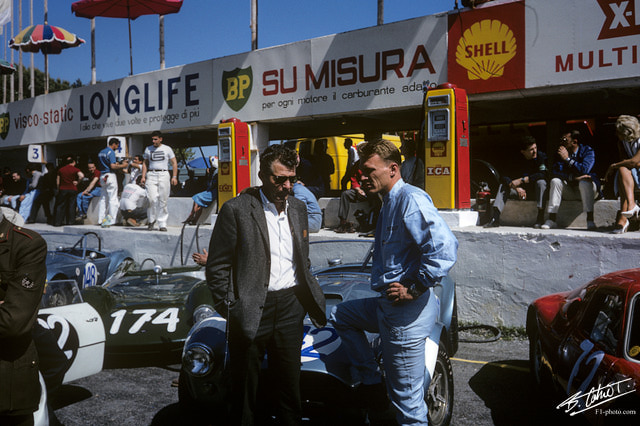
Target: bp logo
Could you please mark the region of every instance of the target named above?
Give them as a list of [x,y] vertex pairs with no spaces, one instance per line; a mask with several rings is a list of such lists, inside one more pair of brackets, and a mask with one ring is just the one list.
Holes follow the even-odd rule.
[[7,136],[9,131],[10,121],[9,112],[4,113],[0,114],[0,137],[4,140]]
[[223,71],[222,80],[222,92],[225,100],[229,107],[235,111],[238,111],[244,107],[251,93],[252,85],[252,71],[251,67],[243,69],[237,68],[232,71]]

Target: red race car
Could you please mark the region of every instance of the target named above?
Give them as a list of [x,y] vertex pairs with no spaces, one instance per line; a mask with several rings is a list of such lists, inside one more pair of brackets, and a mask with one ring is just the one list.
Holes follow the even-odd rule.
[[640,424],[640,269],[630,269],[604,275],[572,291],[553,294],[539,298],[529,306],[526,326],[530,344],[530,365],[536,381],[544,391],[556,390],[552,397],[556,408],[570,415],[583,414],[594,424]]

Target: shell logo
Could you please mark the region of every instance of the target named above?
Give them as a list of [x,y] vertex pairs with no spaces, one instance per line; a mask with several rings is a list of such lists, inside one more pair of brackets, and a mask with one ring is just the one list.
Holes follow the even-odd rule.
[[497,20],[486,19],[475,23],[464,32],[458,43],[456,51],[456,62],[467,70],[468,80],[487,80],[494,77],[499,77],[503,75],[505,65],[515,56],[517,48],[516,39],[511,29],[505,24]]

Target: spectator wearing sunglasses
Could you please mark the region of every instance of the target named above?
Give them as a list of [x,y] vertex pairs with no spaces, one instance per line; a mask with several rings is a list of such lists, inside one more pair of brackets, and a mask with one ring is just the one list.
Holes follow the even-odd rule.
[[300,388],[300,345],[303,335],[303,321],[307,313],[316,327],[323,327],[326,323],[324,294],[309,269],[309,234],[306,204],[291,196],[296,177],[297,156],[295,150],[282,145],[271,145],[261,154],[259,177],[263,184],[257,188],[249,188],[239,195],[223,204],[212,232],[206,266],[206,278],[213,297],[217,312],[227,319],[229,326],[228,338],[231,393],[231,424],[261,424],[267,421],[255,412],[262,360],[267,352],[269,361],[269,377],[278,377],[277,382],[273,383],[278,415],[274,422],[278,424],[299,424],[302,418]]

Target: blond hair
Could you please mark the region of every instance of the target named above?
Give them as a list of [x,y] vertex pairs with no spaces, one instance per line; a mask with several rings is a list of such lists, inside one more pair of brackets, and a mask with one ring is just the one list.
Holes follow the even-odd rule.
[[358,145],[358,153],[361,161],[365,161],[374,155],[379,155],[381,159],[387,163],[394,162],[400,165],[401,163],[401,154],[394,142],[381,138],[370,142],[364,142]]
[[615,126],[617,135],[622,141],[627,142],[633,141],[640,138],[640,123],[636,117],[627,115],[620,115],[616,121]]

